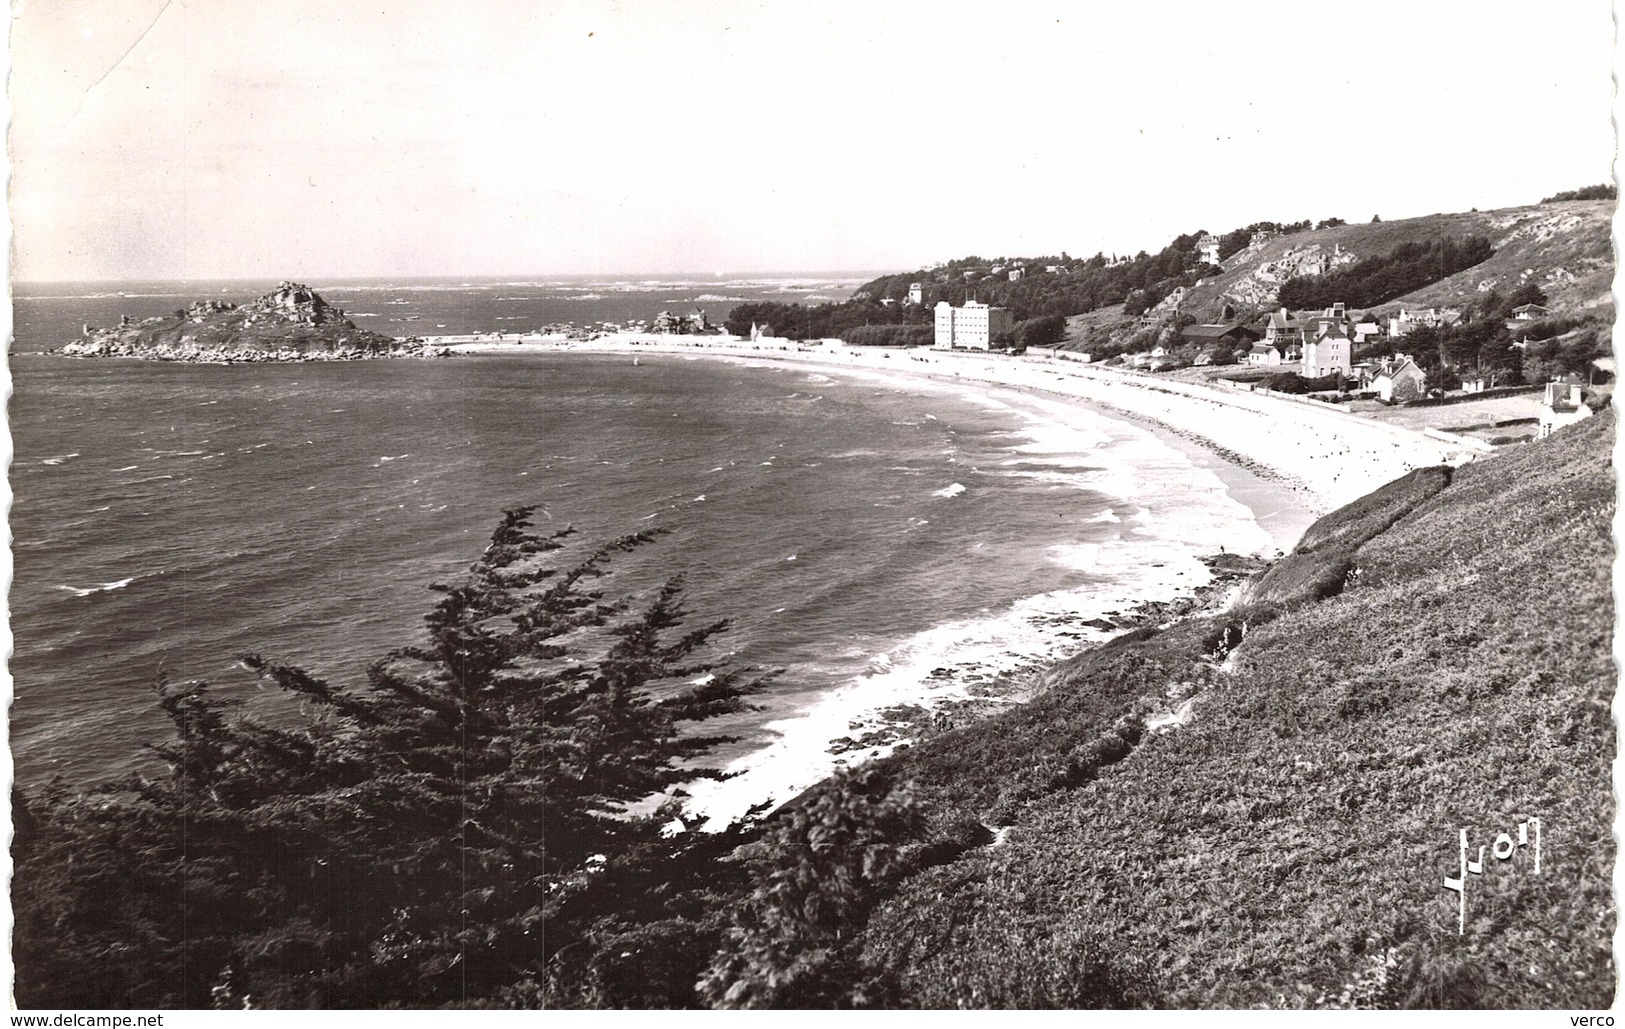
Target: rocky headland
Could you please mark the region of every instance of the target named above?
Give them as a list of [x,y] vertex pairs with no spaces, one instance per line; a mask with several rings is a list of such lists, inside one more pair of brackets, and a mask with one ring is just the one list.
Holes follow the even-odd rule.
[[399,339],[362,329],[307,285],[283,280],[276,289],[241,306],[224,300],[200,300],[169,315],[136,320],[125,315],[118,326],[105,328],[84,325],[82,338],[59,347],[56,354],[75,357],[116,357],[215,363],[346,360],[446,356],[450,351],[417,338]]

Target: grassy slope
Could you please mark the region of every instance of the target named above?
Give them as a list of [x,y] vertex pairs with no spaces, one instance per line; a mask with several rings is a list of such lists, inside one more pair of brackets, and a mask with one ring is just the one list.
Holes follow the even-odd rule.
[[[1362,989],[1387,1004],[1602,1007],[1612,1001],[1612,755],[1611,445],[1615,418],[1607,413],[1541,442],[1459,469],[1448,486],[1412,478],[1388,488],[1393,495],[1329,515],[1306,539],[1359,571],[1343,593],[1255,624],[1225,670],[1203,656],[1245,612],[1190,622],[1080,658],[1054,672],[1050,692],[1023,710],[943,736],[894,759],[914,779],[939,825],[972,816],[1011,826],[1008,841],[916,875],[868,924],[870,956],[901,968],[919,1004],[1086,1003],[1098,998],[1077,987],[1082,943],[1090,940],[1130,985],[1103,991],[1107,1002],[1181,1006],[1318,1005],[1356,1002]],[[1468,827],[1475,848],[1529,815],[1543,819],[1542,873],[1534,875],[1526,851],[1469,879],[1467,934],[1458,937],[1456,896],[1441,885],[1456,868],[1458,829]],[[1140,737],[1134,715],[1172,706],[1195,693],[1194,719],[1183,729]],[[1398,965],[1377,973],[1390,947]]]
[[1490,211],[1441,214],[1377,223],[1353,224],[1281,237],[1252,254],[1237,255],[1227,262],[1225,273],[1192,290],[1183,308],[1201,318],[1229,286],[1260,264],[1278,258],[1288,250],[1316,243],[1329,250],[1335,243],[1361,257],[1387,253],[1401,243],[1480,233],[1490,239],[1497,252],[1485,263],[1382,305],[1383,310],[1397,307],[1460,304],[1476,297],[1478,284],[1490,279],[1504,294],[1517,286],[1524,269],[1535,269],[1534,280],[1540,283],[1551,269],[1561,267],[1577,277],[1573,283],[1546,288],[1552,306],[1566,312],[1609,307],[1613,264],[1610,224],[1616,204],[1612,201],[1574,201]]

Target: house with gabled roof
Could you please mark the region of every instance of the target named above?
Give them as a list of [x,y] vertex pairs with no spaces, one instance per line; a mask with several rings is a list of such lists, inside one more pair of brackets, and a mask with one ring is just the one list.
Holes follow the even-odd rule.
[[1426,397],[1425,374],[1408,355],[1400,354],[1385,361],[1379,366],[1370,386],[1375,390],[1382,401],[1391,404],[1408,402]]
[[1247,351],[1247,363],[1254,366],[1273,367],[1278,366],[1284,362],[1281,352],[1274,346],[1266,342],[1258,342]]
[[1543,438],[1555,431],[1591,416],[1592,412],[1589,406],[1584,403],[1582,386],[1579,376],[1570,374],[1546,384],[1539,413],[1537,438]]
[[1270,315],[1265,324],[1263,342],[1275,348],[1285,360],[1295,360],[1300,353],[1304,339],[1303,322],[1284,307]]
[[1303,375],[1309,379],[1335,374],[1346,377],[1351,373],[1353,342],[1348,333],[1348,322],[1331,319],[1317,320],[1314,328],[1306,333],[1303,348]]

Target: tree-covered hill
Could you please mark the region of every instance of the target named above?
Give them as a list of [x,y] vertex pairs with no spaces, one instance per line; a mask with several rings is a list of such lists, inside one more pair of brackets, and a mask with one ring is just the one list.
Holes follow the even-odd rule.
[[[1616,202],[1588,188],[1527,207],[1353,223],[1336,218],[1290,222],[1263,221],[1216,232],[1218,265],[1210,264],[1198,246],[1207,230],[1180,234],[1156,252],[1124,256],[960,257],[928,268],[877,277],[859,287],[848,302],[822,305],[743,304],[730,315],[728,330],[743,336],[754,323],[792,338],[831,337],[906,345],[925,341],[931,306],[943,301],[958,305],[970,299],[1009,308],[1018,321],[1045,316],[1083,317],[1088,331],[1074,337],[1107,354],[1149,345],[1185,324],[1255,320],[1279,306],[1323,306],[1340,301],[1374,318],[1405,307],[1493,308],[1485,302],[1527,288],[1536,290],[1558,316],[1611,321],[1612,251],[1610,221]],[[923,305],[908,305],[911,286],[921,286]],[[917,331],[862,331],[883,326],[915,327]]]
[[1044,315],[1069,315],[1119,304],[1144,310],[1181,285],[1187,285],[1200,277],[1205,267],[1196,247],[1204,232],[1200,231],[1179,235],[1155,254],[1142,252],[1131,257],[1109,257],[1102,253],[1082,260],[1063,255],[990,260],[974,256],[952,260],[931,269],[880,277],[857,288],[853,300],[906,299],[911,284],[923,285],[926,307],[944,300],[957,306],[970,299],[1010,308],[1018,319]]

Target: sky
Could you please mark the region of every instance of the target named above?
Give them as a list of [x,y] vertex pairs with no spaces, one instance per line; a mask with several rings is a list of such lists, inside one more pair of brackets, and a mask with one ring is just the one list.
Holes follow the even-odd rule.
[[13,0],[10,157],[15,279],[284,278],[906,270],[957,257],[1154,252],[1183,231],[1224,231],[1258,220],[1394,217],[1519,205],[1613,177],[1613,12],[1602,0],[1547,0],[1539,5],[1439,2],[1086,4],[1004,0],[1000,3],[533,0],[275,0]]

